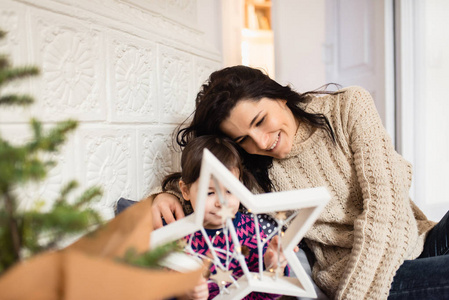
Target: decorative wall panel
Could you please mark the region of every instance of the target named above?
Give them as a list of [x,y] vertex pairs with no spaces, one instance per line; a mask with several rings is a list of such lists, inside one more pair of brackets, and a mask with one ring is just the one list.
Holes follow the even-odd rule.
[[172,49],[164,46],[160,46],[160,58],[159,58],[161,65],[161,91],[160,95],[163,105],[160,114],[164,122],[171,123],[175,123],[183,121],[188,114],[192,111],[193,107],[191,99],[193,94],[193,80],[194,78],[191,73],[193,69],[193,63],[191,57],[185,53],[178,50]]
[[142,41],[134,41],[124,38],[114,38],[111,43],[111,60],[113,69],[109,71],[110,77],[112,120],[117,121],[144,122],[155,122],[157,114],[157,84],[156,45]]
[[142,150],[142,154],[137,157],[138,173],[143,174],[140,178],[138,189],[139,194],[144,195],[148,194],[152,189],[159,185],[166,175],[174,171],[179,171],[180,162],[179,159],[179,153],[177,147],[174,147],[174,142],[172,134],[175,128],[174,125],[173,127],[143,128],[138,130],[138,148]]
[[58,163],[49,173],[48,178],[40,184],[20,191],[21,207],[26,209],[36,205],[38,199],[45,199],[49,205],[58,193],[63,184],[72,179],[79,180],[81,192],[91,186],[98,186],[103,189],[103,196],[94,206],[106,218],[113,218],[113,206],[120,197],[140,200],[170,172],[179,169],[179,154],[173,147],[172,131],[190,115],[194,108],[194,99],[199,88],[210,73],[221,67],[221,57],[217,49],[213,48],[198,26],[197,0],[164,1],[160,0],[39,0],[3,0],[0,4],[0,28],[9,32],[7,38],[0,42],[0,53],[11,54],[14,64],[32,64],[40,67],[41,73],[37,78],[12,85],[1,93],[9,90],[32,94],[36,101],[30,108],[9,108],[0,110],[0,134],[13,140],[24,140],[27,136],[29,118],[36,117],[45,123],[45,127],[51,128],[58,121],[70,118],[79,120],[79,128],[73,133],[61,152],[54,157]]
[[59,120],[69,117],[74,117],[81,121],[104,120],[106,115],[105,106],[105,85],[104,81],[105,75],[105,53],[102,32],[91,24],[86,24],[74,19],[39,11],[33,11],[32,20],[34,48],[38,50],[35,54],[35,61],[41,66],[41,93],[39,101],[40,115],[49,120]]
[[1,30],[7,32],[6,36],[0,43],[0,49],[1,53],[8,53],[8,54],[12,63],[21,63],[25,61],[25,56],[26,40],[18,38],[24,35],[24,25],[23,14],[18,13],[21,8],[18,4],[11,5],[7,5],[1,1],[0,6],[0,26]]
[[81,180],[84,186],[88,187],[93,186],[97,186],[101,188],[103,192],[103,199],[97,203],[96,207],[102,212],[104,217],[109,218],[113,216],[113,206],[115,202],[110,200],[119,199],[121,196],[129,198],[136,194],[133,180],[136,176],[136,154],[133,150],[136,144],[135,131],[130,129],[118,129],[112,130],[108,128],[101,128],[87,127],[79,130],[79,139],[77,149],[80,157],[76,159],[80,162],[80,166],[79,171],[82,176]]

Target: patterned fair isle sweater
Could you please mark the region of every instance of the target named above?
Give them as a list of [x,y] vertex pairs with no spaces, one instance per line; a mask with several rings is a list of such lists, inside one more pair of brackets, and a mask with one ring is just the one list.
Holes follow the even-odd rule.
[[405,259],[414,259],[421,253],[426,234],[436,223],[427,220],[425,216],[409,198],[409,191],[412,175],[411,165],[395,151],[388,135],[383,126],[370,94],[360,87],[350,87],[342,90],[338,95],[313,96],[303,107],[309,112],[324,114],[328,119],[335,133],[335,144],[323,129],[314,130],[304,123],[300,123],[291,153],[283,160],[274,159],[273,167],[268,171],[277,191],[326,186],[332,197],[330,201],[305,237],[306,242],[315,255],[317,260],[313,267],[313,278],[326,294],[335,299],[386,299],[396,271]]
[[[259,259],[256,236],[255,224],[253,218],[241,213],[237,213],[233,221],[240,244],[247,247],[250,253],[245,258],[249,271],[254,272],[259,272]],[[208,247],[201,232],[199,231],[194,233],[192,239],[192,249],[197,253],[205,255],[208,251]],[[226,241],[222,231],[216,236],[217,230],[215,229],[205,229],[214,247],[217,248],[226,250]],[[280,295],[261,293],[251,293],[242,299],[276,299],[280,297]],[[233,271],[233,275],[237,278],[242,276],[243,272],[237,260],[231,260],[229,269]],[[214,282],[209,282],[209,299],[211,299],[218,295],[219,291],[218,285]],[[216,252],[221,262],[224,264],[226,260],[226,256],[222,253]],[[234,246],[229,235],[230,251],[233,251]],[[267,237],[260,227],[260,235],[262,239]],[[212,274],[216,273],[214,264],[212,265],[210,270]],[[268,244],[264,244],[263,253],[265,253]]]

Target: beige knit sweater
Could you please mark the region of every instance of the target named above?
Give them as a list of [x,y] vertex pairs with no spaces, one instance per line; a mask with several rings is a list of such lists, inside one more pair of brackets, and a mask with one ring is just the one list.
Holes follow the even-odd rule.
[[395,152],[389,137],[382,124],[370,94],[360,87],[351,87],[342,90],[341,94],[313,97],[304,107],[308,112],[322,113],[328,118],[335,133],[336,143],[332,142],[325,131],[320,129],[313,130],[304,123],[300,123],[291,153],[285,159],[273,161],[273,166],[269,171],[270,177],[278,191],[323,186],[327,188],[333,197],[305,237],[307,243],[316,256],[317,261],[313,267],[313,278],[326,294],[335,299],[386,299],[396,271],[405,259],[414,259],[421,253],[426,233],[433,227],[434,222],[428,221],[424,215],[408,197],[412,174],[411,165]]

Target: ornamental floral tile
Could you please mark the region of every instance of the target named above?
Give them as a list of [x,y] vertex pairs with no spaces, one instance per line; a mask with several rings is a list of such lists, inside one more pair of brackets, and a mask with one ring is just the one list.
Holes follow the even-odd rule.
[[183,121],[192,113],[195,99],[192,87],[194,82],[194,77],[192,59],[187,53],[161,45],[159,48],[159,53],[158,58],[160,66],[158,72],[161,76],[159,84],[160,105],[160,121],[166,123],[178,123]]
[[102,198],[94,207],[102,214],[105,219],[109,219],[114,216],[113,209],[116,202],[120,197],[132,199],[136,198],[136,185],[135,181],[136,167],[137,166],[135,148],[136,142],[135,131],[130,129],[104,128],[90,127],[86,126],[79,129],[78,142],[76,147],[79,155],[78,161],[80,162],[78,169],[84,187],[99,186],[103,192]]
[[221,65],[218,61],[208,60],[200,58],[196,58],[195,61],[195,76],[196,80],[194,90],[195,93],[197,93],[208,78],[211,73],[220,69]]
[[137,38],[132,38],[129,36],[115,35],[109,44],[110,50],[110,78],[112,121],[135,122],[156,122],[158,100],[157,95],[157,88],[156,45]]
[[152,189],[160,185],[164,177],[168,174],[175,171],[179,171],[180,161],[180,152],[177,152],[174,147],[173,135],[172,134],[176,127],[159,126],[155,127],[146,127],[138,130],[138,165],[140,168],[138,174],[138,179],[139,185],[138,190],[140,198],[146,197]]
[[[27,41],[28,41],[26,29],[26,12],[21,5],[13,1],[6,0],[0,2],[0,29],[8,34],[0,41],[0,55],[6,55],[12,66],[17,67],[29,65],[27,51],[29,51]],[[2,106],[0,113],[0,123],[14,123],[27,122],[31,116],[30,109],[25,107]],[[30,84],[36,80],[32,78],[14,81],[2,86],[1,95],[12,94],[31,94]]]
[[51,121],[72,117],[82,121],[104,120],[106,116],[105,81],[105,55],[103,33],[94,25],[47,12],[32,10],[33,46],[36,56],[34,60],[41,69],[41,81],[39,85],[39,93],[37,108],[40,115]]
[[10,61],[13,65],[26,63],[25,59],[26,55],[27,41],[25,31],[25,20],[26,16],[24,11],[18,3],[8,0],[0,2],[0,29],[8,34],[0,41],[0,53],[9,57]]

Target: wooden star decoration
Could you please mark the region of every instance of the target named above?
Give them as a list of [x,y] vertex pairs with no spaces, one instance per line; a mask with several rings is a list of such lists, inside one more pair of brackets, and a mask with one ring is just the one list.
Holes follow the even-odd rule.
[[270,269],[269,272],[271,273],[272,278],[277,278],[283,275],[284,271],[284,268],[277,267],[273,269]]
[[285,211],[280,211],[282,212],[278,212],[275,217],[276,219],[284,221],[287,218],[286,213]]
[[245,257],[249,255],[250,253],[250,251],[248,247],[244,245],[244,246],[241,247],[241,252]]
[[[250,272],[244,259],[231,218],[227,214],[226,225],[235,246],[232,256],[239,261],[244,275],[226,287],[226,293],[220,293],[220,299],[241,299],[252,292],[261,292],[294,296],[315,298],[316,294],[310,278],[305,271],[299,261],[294,250],[297,245],[318,217],[320,213],[330,199],[330,195],[325,187],[312,188],[254,195],[223,165],[206,149],[204,151],[198,189],[198,196],[193,214],[152,232],[150,239],[150,249],[168,242],[180,239],[197,231],[201,231],[210,250],[217,269],[228,270],[219,261],[216,254],[203,226],[205,205],[210,179],[214,178],[224,186],[253,214],[256,230],[258,230],[258,214],[265,214],[289,211],[296,211],[283,221],[284,215],[279,215],[280,224],[274,232],[268,236],[268,240],[264,241],[257,236],[258,247],[262,247],[275,233],[279,233],[279,241],[288,264],[296,277],[285,277],[277,269],[272,273],[263,270],[263,257],[259,257],[259,272]],[[282,228],[284,223],[290,224],[284,232]]]
[[216,268],[216,274],[214,274],[210,275],[210,278],[216,282],[219,286],[224,286],[229,283],[234,281],[233,280],[232,275],[232,271],[230,270],[223,270],[220,268]]
[[223,219],[230,218],[234,218],[235,216],[232,210],[233,209],[228,206],[223,206],[217,213],[217,215],[221,216]]

